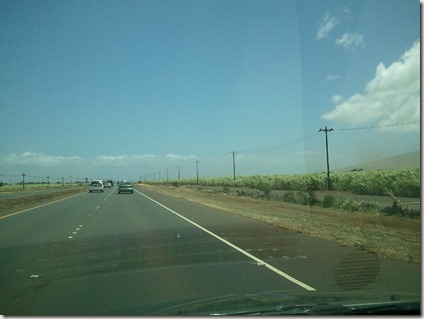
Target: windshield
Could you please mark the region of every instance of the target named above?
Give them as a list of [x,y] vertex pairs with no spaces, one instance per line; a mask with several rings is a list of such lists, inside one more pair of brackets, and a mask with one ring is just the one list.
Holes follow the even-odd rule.
[[421,231],[420,2],[415,0],[177,0],[118,0],[90,1],[0,0],[0,93],[2,133],[0,137],[0,315],[31,316],[270,314],[402,314],[421,310]]

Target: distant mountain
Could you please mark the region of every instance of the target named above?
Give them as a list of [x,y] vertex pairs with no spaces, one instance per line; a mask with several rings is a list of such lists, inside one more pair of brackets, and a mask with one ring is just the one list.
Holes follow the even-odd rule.
[[357,170],[361,169],[365,171],[383,169],[391,169],[414,168],[419,168],[421,165],[420,155],[420,151],[415,151],[413,152],[407,153],[400,155],[380,160],[373,161],[360,164],[341,169],[338,171],[346,171]]

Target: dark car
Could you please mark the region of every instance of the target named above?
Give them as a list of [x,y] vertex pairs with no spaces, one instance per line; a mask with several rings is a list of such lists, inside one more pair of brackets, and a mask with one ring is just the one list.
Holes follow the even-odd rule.
[[124,193],[134,193],[133,185],[127,182],[120,182],[118,188],[118,192],[119,194]]
[[112,186],[112,185],[109,181],[105,181],[107,182],[104,182],[104,188],[111,188]]

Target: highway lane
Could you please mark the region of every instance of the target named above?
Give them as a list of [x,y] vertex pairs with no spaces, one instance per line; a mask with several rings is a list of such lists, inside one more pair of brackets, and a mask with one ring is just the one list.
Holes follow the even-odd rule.
[[195,300],[231,294],[240,294],[276,290],[311,293],[322,291],[335,293],[357,290],[383,294],[407,292],[420,293],[420,266],[388,261],[360,251],[302,235],[209,208],[145,190],[131,194],[117,194],[113,188],[102,193],[87,193],[0,220],[0,255],[2,260],[0,271],[0,313],[20,315],[54,315],[145,314],[168,306]]
[[[184,216],[202,225],[245,250],[269,262],[320,291],[333,291],[359,289],[377,293],[393,291],[393,293],[405,291],[414,293],[421,291],[420,265],[409,264],[385,259],[358,249],[347,247],[341,247],[334,243],[296,233],[222,212],[191,203],[191,210],[184,210],[188,202],[160,194],[143,190],[143,193],[154,198],[168,207],[174,207],[176,212],[184,212]],[[224,220],[229,222],[223,223]]]

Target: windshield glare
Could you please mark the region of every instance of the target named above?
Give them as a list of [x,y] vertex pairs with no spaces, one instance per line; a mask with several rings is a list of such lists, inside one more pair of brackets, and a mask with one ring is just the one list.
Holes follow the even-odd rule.
[[240,315],[295,314],[329,315],[358,314],[420,314],[421,277],[421,4],[415,0],[202,0],[122,0],[90,1],[0,0],[0,102],[1,106],[0,163],[0,314],[8,316]]

